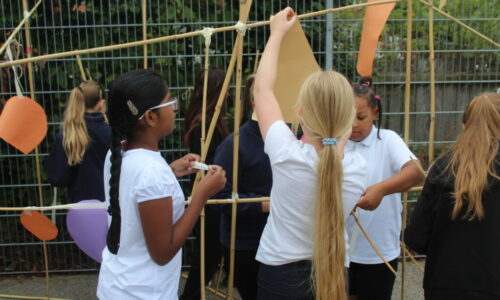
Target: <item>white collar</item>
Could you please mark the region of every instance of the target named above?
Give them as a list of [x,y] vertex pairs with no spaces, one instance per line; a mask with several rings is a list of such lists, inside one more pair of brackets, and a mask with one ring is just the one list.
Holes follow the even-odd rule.
[[373,124],[370,132],[368,136],[359,142],[362,145],[366,147],[370,147],[373,142],[377,137],[377,132],[378,130],[376,126],[374,125]]

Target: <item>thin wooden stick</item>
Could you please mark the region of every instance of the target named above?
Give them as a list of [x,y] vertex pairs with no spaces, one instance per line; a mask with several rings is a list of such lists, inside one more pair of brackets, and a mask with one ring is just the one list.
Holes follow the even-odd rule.
[[351,214],[353,217],[359,228],[362,232],[365,237],[372,247],[373,249],[391,271],[396,277],[397,273],[395,270],[388,262],[380,252],[376,246],[375,245],[373,241],[369,236],[365,229],[364,228],[361,224],[358,218],[354,212],[354,209],[352,213],[351,211]]
[[[239,48],[237,52],[236,83],[235,108],[234,125],[233,163],[233,171],[232,194],[237,196],[238,190],[238,177],[239,141],[239,130],[241,118],[241,97],[242,75],[243,53],[243,34],[238,32],[237,39],[239,42]],[[235,242],[237,211],[238,198],[236,196],[232,205],[231,225],[230,244],[229,276],[227,291],[228,296],[227,299],[233,299],[234,289]],[[242,23],[246,23],[249,15],[253,0],[240,0],[239,21]]]
[[[142,22],[143,36],[143,40],[147,40],[147,0],[142,0]],[[148,69],[148,49],[147,45],[143,45],[143,60],[144,69]]]
[[406,253],[410,258],[419,270],[423,273],[425,273],[424,268],[420,263],[419,264],[413,255],[412,255],[406,246],[405,243],[401,242],[400,242],[401,245],[406,252]]
[[[202,113],[201,136],[201,146],[200,148],[202,152],[207,152],[208,145],[205,143],[206,133],[206,120],[207,98],[208,79],[209,73],[209,50],[210,42],[205,40],[205,50],[204,73],[203,98],[202,101]],[[204,300],[206,299],[206,294],[205,287],[206,285],[205,270],[205,210],[203,207],[202,213],[200,217],[200,279],[200,283],[201,299]],[[199,172],[202,177],[204,172]],[[208,37],[209,39],[212,37]]]
[[430,108],[430,116],[429,139],[429,146],[428,161],[429,167],[433,161],[434,157],[434,149],[435,127],[435,120],[436,116],[435,109],[435,95],[436,97],[435,88],[435,63],[434,34],[434,30],[433,3],[429,8],[429,49],[430,53],[429,57],[430,77],[430,101],[431,99]]
[[84,68],[83,67],[83,66],[80,55],[78,55],[76,56],[77,62],[77,64],[79,68],[83,81],[86,81],[87,79]]
[[223,270],[224,261],[224,257],[221,257],[221,260],[218,273],[215,280],[215,286],[214,291],[215,289],[214,298],[216,297],[216,293],[220,292],[219,291],[220,284]]
[[[410,111],[411,89],[411,66],[412,44],[412,34],[413,12],[413,0],[407,0],[407,33],[406,58],[405,91],[405,111],[404,134],[405,143],[408,145],[410,136]],[[401,232],[402,239],[404,240],[404,230],[406,227],[407,214],[408,206],[408,193],[403,193],[403,198],[402,231]],[[405,256],[405,247],[403,244],[402,263],[401,290],[401,299],[404,300],[405,298],[405,265],[406,261]]]
[[257,50],[256,52],[254,66],[253,71],[254,75],[257,71],[259,61],[260,57],[260,50]]
[[0,48],[0,54],[4,51],[14,38],[15,36],[23,26],[32,14],[38,7],[42,2],[42,0],[39,0],[31,10],[28,14],[30,15],[27,18],[25,15],[21,21],[8,38]]
[[12,295],[0,294],[0,298],[15,299],[20,299],[39,300],[72,300],[70,299],[59,298],[49,297],[51,298],[46,297],[28,296],[22,296]]
[[[110,51],[159,43],[167,41],[187,38],[202,35],[199,31],[185,33],[179,34],[155,38],[107,46],[98,47],[81,50],[76,50],[56,53],[16,60],[11,62],[0,63],[0,68],[8,67],[14,65],[26,64],[26,63],[73,56]],[[296,16],[300,19],[309,18],[325,14],[360,8],[376,5],[399,2],[403,0],[382,0],[375,2],[363,3],[341,7],[328,9]],[[254,22],[256,23],[247,24],[247,28],[254,28],[269,25],[269,21]],[[214,32],[222,32],[235,30],[235,25],[214,28]]]
[[[35,149],[35,160],[36,166],[37,182],[39,202],[40,206],[44,206],[44,202],[42,186],[41,171],[39,152],[39,145]],[[47,245],[45,240],[43,240],[42,243],[44,259],[46,289],[45,290],[47,298],[50,298],[50,282],[49,277],[48,256]],[[30,90],[30,95],[32,100],[36,102],[34,90],[35,91],[33,76],[33,68],[32,63],[28,63],[28,78]],[[29,23],[27,20],[24,24],[25,30],[25,39],[26,47],[30,51],[26,51],[27,57],[30,58],[32,53],[31,48],[31,39]],[[22,0],[23,11],[27,11],[28,7],[27,0]]]
[[428,6],[439,13],[447,17],[463,27],[480,37],[493,45],[500,48],[500,44],[489,37],[479,32],[468,25],[464,23],[458,19],[447,13],[437,7],[436,8],[433,4],[423,0],[420,0],[420,2]]

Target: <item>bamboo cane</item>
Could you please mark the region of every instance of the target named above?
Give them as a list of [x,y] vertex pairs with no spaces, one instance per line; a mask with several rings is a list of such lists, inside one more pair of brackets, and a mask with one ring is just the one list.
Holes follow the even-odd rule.
[[[205,50],[204,73],[203,98],[202,101],[202,113],[201,136],[201,146],[200,148],[202,152],[207,152],[208,145],[205,143],[206,133],[206,118],[207,98],[207,94],[209,70],[209,51],[210,41],[205,40]],[[206,285],[205,270],[205,210],[204,207],[200,216],[200,252],[200,283],[201,299],[204,300],[206,299],[206,294],[205,287]],[[204,172],[199,172],[202,177]],[[209,40],[212,37],[208,37]]]
[[24,17],[21,21],[8,38],[0,48],[0,54],[4,51],[14,38],[15,36],[23,26],[29,19],[29,18],[32,14],[38,7],[42,2],[42,0],[39,0],[30,11],[29,10],[28,16],[24,16]]
[[87,79],[84,68],[83,67],[83,66],[80,55],[78,55],[76,56],[77,62],[77,64],[79,68],[83,81],[86,81]]
[[430,108],[430,116],[429,139],[429,157],[428,162],[430,166],[434,158],[435,119],[436,118],[435,107],[435,95],[436,97],[435,88],[435,69],[434,34],[434,25],[433,8],[432,3],[429,7],[429,49],[430,53],[429,57],[430,77],[430,101],[431,99]]
[[[238,32],[237,39],[239,42],[239,48],[237,52],[236,83],[235,108],[234,125],[233,165],[233,171],[232,194],[237,195],[238,191],[238,175],[239,143],[239,130],[241,118],[241,96],[242,74],[243,52],[243,34]],[[238,199],[236,196],[232,205],[231,224],[230,247],[229,273],[227,299],[233,299],[234,289],[234,269],[235,247],[235,243],[237,208]],[[239,22],[246,23],[248,18],[251,6],[253,0],[240,0]]]
[[[411,79],[411,66],[412,44],[413,1],[414,0],[407,0],[407,30],[406,61],[405,96],[405,113],[404,134],[405,142],[408,146],[410,135],[410,117]],[[403,193],[403,205],[402,228],[401,237],[404,241],[404,230],[406,227],[407,214],[408,206],[408,193]],[[405,264],[406,260],[405,258],[406,254],[405,250],[405,246],[403,244],[402,263],[401,292],[401,299],[404,300],[405,298]]]
[[51,298],[45,297],[29,296],[25,296],[9,295],[2,294],[1,293],[0,298],[15,299],[19,299],[38,300],[71,300],[69,299],[58,298],[50,297]]
[[[39,153],[39,148],[38,145],[35,149],[35,160],[36,166],[37,182],[39,201],[40,206],[44,206],[44,203],[42,187],[40,160]],[[48,258],[47,245],[45,240],[43,240],[42,243],[44,257],[45,277],[46,288],[45,290],[47,298],[50,298],[50,285],[48,263]],[[28,63],[28,78],[30,90],[30,96],[33,101],[36,101],[35,96],[34,89],[35,91],[33,76],[33,68],[32,63]],[[28,58],[31,57],[31,40],[30,29],[28,20],[24,23],[25,31],[25,41],[27,50],[26,53]],[[22,1],[23,10],[26,11],[28,10],[27,0]]]
[[[111,51],[140,46],[154,44],[167,41],[187,38],[202,35],[199,31],[185,33],[179,34],[155,38],[131,42],[114,45],[105,46],[86,49],[55,53],[17,60],[10,62],[6,62],[0,63],[0,68],[1,68],[33,62],[73,56]],[[376,5],[399,2],[403,0],[382,0],[375,2],[363,3],[328,9],[310,13],[299,15],[296,17],[299,19],[309,18],[319,16],[325,14],[360,8]],[[247,25],[247,28],[254,28],[269,25],[269,21],[260,21]],[[214,28],[214,32],[222,32],[235,30],[235,25]]]
[[460,25],[488,42],[497,47],[500,47],[500,44],[489,37],[481,33],[464,23],[458,19],[447,13],[437,7],[435,7],[432,3],[422,0],[420,0],[420,2],[428,6],[434,10],[452,20]]
[[419,264],[413,255],[412,255],[406,246],[405,243],[401,242],[400,243],[401,245],[406,252],[406,253],[410,258],[419,270],[423,273],[425,272],[424,269],[420,263]]
[[375,245],[373,241],[369,236],[365,229],[364,228],[361,224],[358,218],[354,212],[354,209],[351,213],[355,221],[365,237],[379,257],[383,260],[384,263],[396,277],[397,273],[394,269],[383,256]]
[[[143,40],[147,40],[147,0],[142,0],[142,22],[143,36]],[[144,69],[148,69],[148,52],[147,54],[148,49],[147,45],[143,45],[143,63]]]

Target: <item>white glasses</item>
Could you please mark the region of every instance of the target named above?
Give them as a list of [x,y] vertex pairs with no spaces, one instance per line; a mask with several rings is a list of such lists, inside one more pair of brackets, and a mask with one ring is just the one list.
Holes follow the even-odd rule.
[[[170,106],[172,105],[173,110],[176,111],[178,107],[178,102],[177,98],[170,98],[170,101],[167,102],[153,107],[147,110],[151,110],[160,108]],[[141,120],[144,117],[145,113],[144,113],[137,119]]]

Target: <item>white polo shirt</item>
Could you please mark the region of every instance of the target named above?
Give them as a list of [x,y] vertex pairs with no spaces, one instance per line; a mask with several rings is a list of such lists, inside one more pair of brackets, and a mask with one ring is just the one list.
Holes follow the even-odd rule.
[[[316,167],[318,159],[318,154],[315,148],[296,139],[286,124],[282,121],[277,121],[270,126],[265,139],[265,151],[269,156],[272,170],[273,182],[271,197],[270,213],[260,241],[256,259],[264,264],[276,266],[303,260],[311,260],[314,234],[314,217],[313,204],[316,200],[316,194],[318,186]],[[348,214],[359,200],[361,193],[366,189],[366,162],[359,154],[351,153],[345,155],[342,162],[344,174],[343,190],[344,216]]]
[[[346,153],[356,152],[360,154],[366,159],[368,168],[368,182],[370,186],[392,177],[400,171],[403,165],[410,161],[410,158],[417,159],[398,134],[390,130],[380,129],[380,139],[377,138],[377,128],[373,126],[369,135],[363,140],[359,142],[349,141],[344,149]],[[357,211],[361,223],[378,249],[388,261],[395,259],[400,255],[400,238],[402,213],[401,194],[395,193],[384,197],[376,210],[370,211],[359,209]],[[355,220],[351,216],[348,220],[347,230],[350,237],[350,257],[353,262],[365,264],[377,264],[383,262],[357,227]]]
[[[155,263],[150,256],[145,241],[138,208],[138,203],[172,196],[173,206],[173,222],[177,222],[184,210],[184,196],[180,186],[173,172],[159,152],[142,149],[134,149],[123,153],[120,179],[119,198],[121,213],[120,247],[116,256],[111,254],[106,246],[103,252],[103,259],[99,275],[97,293],[98,299],[169,299],[178,299],[177,293],[180,279],[182,251],[180,250],[168,264],[161,266]],[[110,157],[109,152],[105,162],[105,184],[106,200],[109,204]]]

